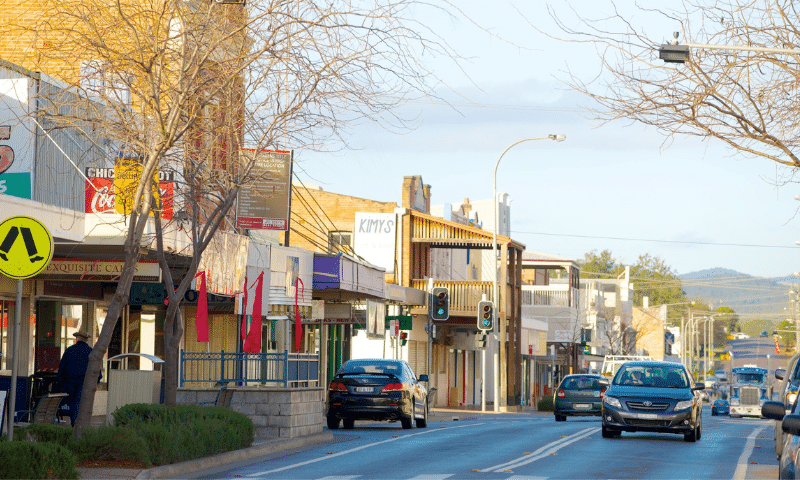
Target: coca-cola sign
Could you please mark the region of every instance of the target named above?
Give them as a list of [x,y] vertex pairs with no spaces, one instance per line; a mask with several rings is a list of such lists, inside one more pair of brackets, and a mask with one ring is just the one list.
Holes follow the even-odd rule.
[[[109,213],[117,213],[116,208],[114,182],[114,169],[108,168],[97,168],[91,167],[86,169],[85,206],[85,213],[94,213],[98,214]],[[159,181],[160,198],[163,208],[161,213],[161,217],[167,220],[171,220],[173,215],[173,189],[174,183],[171,176],[166,176],[171,180],[167,181]]]

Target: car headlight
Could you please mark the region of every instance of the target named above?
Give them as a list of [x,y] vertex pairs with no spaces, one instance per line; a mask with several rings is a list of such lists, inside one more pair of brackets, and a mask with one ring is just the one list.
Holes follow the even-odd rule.
[[786,401],[786,405],[793,405],[797,397],[797,392],[790,392],[787,397]]
[[618,408],[622,408],[620,401],[616,398],[607,396],[603,398],[606,404],[612,407]]
[[674,409],[677,410],[682,410],[691,408],[693,405],[694,400],[687,400],[685,401],[681,401],[677,402]]

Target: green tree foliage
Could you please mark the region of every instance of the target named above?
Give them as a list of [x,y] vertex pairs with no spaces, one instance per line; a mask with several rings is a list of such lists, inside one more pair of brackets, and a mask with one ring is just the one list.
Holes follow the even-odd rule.
[[780,341],[788,348],[794,348],[796,344],[795,322],[790,319],[786,319],[780,323],[777,329],[780,336]]
[[[648,297],[650,305],[657,305],[683,303],[688,302],[686,295],[682,288],[682,283],[676,272],[659,257],[654,257],[649,254],[639,255],[637,262],[630,266],[630,280],[634,285],[634,299],[635,305],[642,306],[644,296]],[[583,260],[578,260],[581,270],[581,278],[597,278],[602,279],[617,278],[624,274],[625,266],[612,256],[612,252],[606,249],[599,253],[595,250],[586,253]]]

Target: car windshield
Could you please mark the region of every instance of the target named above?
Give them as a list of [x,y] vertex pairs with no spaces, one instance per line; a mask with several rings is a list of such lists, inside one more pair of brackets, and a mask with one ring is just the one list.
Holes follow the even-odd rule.
[[402,372],[401,365],[393,362],[385,362],[353,361],[349,361],[340,369],[339,374],[346,375],[359,375],[368,374],[389,375],[393,375],[400,378]]
[[763,383],[764,379],[764,375],[760,373],[736,373],[735,376],[737,382],[744,383],[750,383],[759,384]]
[[678,366],[674,367],[670,366],[632,365],[621,367],[617,373],[613,380],[612,385],[678,388],[687,388],[689,384],[686,376],[682,368]]
[[573,377],[565,379],[562,389],[563,388],[566,390],[585,390],[600,389],[599,379],[592,377]]

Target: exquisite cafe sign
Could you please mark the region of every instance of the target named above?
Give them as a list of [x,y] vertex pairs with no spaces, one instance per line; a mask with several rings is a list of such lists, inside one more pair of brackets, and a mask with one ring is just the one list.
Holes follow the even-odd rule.
[[[138,166],[128,163],[118,162],[114,168],[107,168],[87,167],[84,172],[87,179],[85,189],[85,213],[107,213],[132,214],[132,209],[131,201],[125,201],[131,197],[140,177]],[[173,213],[174,172],[159,171],[159,190],[156,194],[156,199],[160,199],[162,203],[161,218],[171,221]]]

